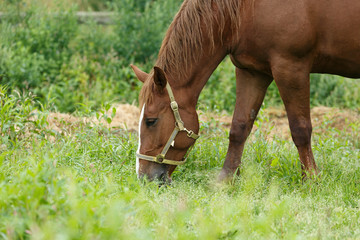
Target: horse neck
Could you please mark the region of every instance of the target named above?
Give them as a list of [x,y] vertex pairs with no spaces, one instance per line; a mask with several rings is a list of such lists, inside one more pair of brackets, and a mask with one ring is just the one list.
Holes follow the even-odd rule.
[[198,99],[201,92],[208,80],[211,75],[224,58],[227,53],[225,49],[215,48],[217,50],[211,54],[206,54],[198,61],[190,64],[191,68],[189,70],[189,77],[185,78],[187,82],[188,87],[185,89],[188,89],[187,96],[190,101],[196,105]]
[[195,107],[200,93],[208,79],[213,72],[226,55],[231,47],[234,32],[238,29],[240,21],[238,14],[236,12],[240,7],[242,1],[237,0],[213,1],[185,0],[182,6],[168,30],[162,44],[156,65],[164,70],[168,77],[169,83],[174,90],[175,97],[179,95]]
[[[169,83],[173,90],[175,97],[180,98],[181,105],[185,105],[195,109],[199,96],[206,83],[211,75],[227,54],[227,49],[221,41],[217,42],[210,42],[209,39],[204,39],[204,42],[202,46],[202,51],[201,55],[198,59],[192,58],[185,64],[184,64],[181,72],[178,70],[174,70],[170,68],[166,69],[166,74],[167,74]],[[211,46],[210,44],[215,44]]]

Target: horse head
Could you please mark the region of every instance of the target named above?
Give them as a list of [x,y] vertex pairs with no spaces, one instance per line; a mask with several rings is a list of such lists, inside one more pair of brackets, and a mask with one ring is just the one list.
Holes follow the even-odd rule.
[[188,99],[184,97],[181,91],[173,92],[168,80],[170,80],[162,69],[158,67],[154,67],[153,71],[149,74],[132,65],[132,67],[138,79],[144,83],[141,91],[140,98],[141,114],[139,122],[139,141],[136,160],[136,170],[139,178],[145,177],[149,180],[159,180],[167,183],[171,182],[171,175],[177,166],[185,163],[188,151],[193,145],[198,137],[197,133],[199,129],[198,117],[195,108],[190,104],[188,104]]

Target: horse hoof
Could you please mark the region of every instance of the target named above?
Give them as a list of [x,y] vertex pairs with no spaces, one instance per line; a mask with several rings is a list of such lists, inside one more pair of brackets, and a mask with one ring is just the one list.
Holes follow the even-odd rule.
[[221,171],[218,177],[217,182],[222,183],[227,183],[231,182],[233,178],[233,174],[230,173],[226,171],[222,170]]
[[302,180],[303,182],[310,181],[316,182],[320,181],[320,180],[322,176],[322,172],[317,169],[310,171],[303,171],[302,174]]

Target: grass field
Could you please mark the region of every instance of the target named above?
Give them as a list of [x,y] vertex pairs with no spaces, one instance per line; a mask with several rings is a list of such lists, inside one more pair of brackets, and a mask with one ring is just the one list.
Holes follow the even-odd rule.
[[[215,118],[202,123],[201,131],[202,135],[185,166],[179,167],[173,176],[172,186],[160,187],[155,183],[142,183],[138,181],[135,172],[135,152],[137,148],[137,133],[119,129],[109,129],[107,124],[68,123],[59,121],[59,131],[55,132],[47,128],[46,117],[47,111],[37,112],[32,124],[21,118],[20,114],[35,114],[31,111],[25,112],[30,102],[17,100],[17,110],[12,113],[18,123],[17,128],[2,130],[3,143],[0,148],[0,236],[4,239],[360,239],[360,233],[360,161],[359,121],[351,122],[344,121],[345,131],[331,127],[331,115],[313,135],[313,149],[316,160],[321,170],[321,175],[319,179],[302,182],[297,152],[292,142],[275,136],[268,137],[269,119],[265,116],[259,118],[256,124],[258,128],[250,138],[245,149],[241,174],[230,184],[218,184],[215,179],[222,165],[226,153],[228,129],[212,126],[221,124]],[[3,96],[3,107],[12,100]],[[11,135],[11,131],[17,133],[18,138],[4,138]],[[97,117],[105,117],[104,112]]]

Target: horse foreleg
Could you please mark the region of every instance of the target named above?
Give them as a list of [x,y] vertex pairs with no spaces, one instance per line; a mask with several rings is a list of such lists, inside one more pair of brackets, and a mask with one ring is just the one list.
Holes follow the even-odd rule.
[[223,167],[219,176],[219,180],[222,181],[231,179],[235,173],[241,162],[241,158],[245,142],[252,129],[254,121],[261,106],[267,89],[272,80],[272,78],[263,74],[255,72],[236,68],[236,104],[230,131],[228,152],[227,153]]
[[273,72],[276,83],[285,106],[289,122],[292,138],[297,148],[302,166],[302,174],[304,178],[308,174],[313,175],[319,173],[313,156],[311,145],[311,141],[312,127],[310,115],[310,84],[309,73],[306,69],[306,63],[295,64],[286,62],[282,67],[278,66]]

